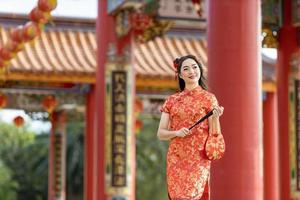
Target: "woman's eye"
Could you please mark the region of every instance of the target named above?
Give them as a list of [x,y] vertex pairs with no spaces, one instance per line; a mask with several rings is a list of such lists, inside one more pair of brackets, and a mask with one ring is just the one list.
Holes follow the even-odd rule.
[[193,69],[196,69],[197,67],[198,66],[193,66]]

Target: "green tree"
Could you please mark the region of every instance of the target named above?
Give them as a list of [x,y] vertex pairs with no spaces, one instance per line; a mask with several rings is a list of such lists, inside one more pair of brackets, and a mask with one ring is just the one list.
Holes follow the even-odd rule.
[[[2,166],[0,161],[0,199],[11,200],[38,200],[47,199],[48,189],[48,163],[49,141],[49,133],[45,133],[37,135],[34,132],[28,131],[27,127],[22,127],[18,128],[13,125],[4,123],[0,123],[0,139],[1,143],[0,148],[0,160],[3,164]],[[66,190],[67,194],[67,199],[76,200],[83,199],[83,149],[84,139],[83,134],[85,125],[83,115],[75,112],[69,112],[67,115],[67,161],[66,178],[67,186]],[[1,195],[5,195],[8,196],[3,199]],[[7,187],[2,187],[2,183]]]
[[7,200],[13,200],[17,198],[17,195],[16,190],[18,187],[17,183],[11,178],[11,173],[10,169],[5,166],[1,160],[0,161],[0,199]]
[[67,126],[67,168],[67,181],[67,199],[74,200],[83,200],[83,189],[84,185],[83,181],[84,171],[84,139],[85,121],[84,117],[82,113],[74,112],[69,112],[67,117],[68,121]]
[[38,136],[34,133],[30,131],[25,127],[18,128],[13,125],[1,123],[0,126],[0,139],[1,143],[0,152],[0,157],[2,161],[9,169],[11,173],[12,183],[16,182],[18,187],[15,187],[14,190],[16,191],[18,200],[39,199],[46,199],[47,192],[47,188],[48,160],[46,159],[48,155],[48,139],[47,135],[40,135]]
[[137,169],[136,176],[136,200],[151,200],[155,199],[160,200],[167,200],[166,179],[166,155],[168,143],[163,141],[158,140],[156,136],[159,120],[159,119],[152,116],[140,116],[143,122],[143,126],[141,130],[138,134],[136,138]]

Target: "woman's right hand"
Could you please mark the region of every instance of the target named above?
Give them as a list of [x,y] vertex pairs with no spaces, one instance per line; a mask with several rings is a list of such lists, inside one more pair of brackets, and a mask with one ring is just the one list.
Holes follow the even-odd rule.
[[175,135],[178,137],[184,137],[190,134],[190,130],[187,128],[181,128],[180,130],[176,131]]

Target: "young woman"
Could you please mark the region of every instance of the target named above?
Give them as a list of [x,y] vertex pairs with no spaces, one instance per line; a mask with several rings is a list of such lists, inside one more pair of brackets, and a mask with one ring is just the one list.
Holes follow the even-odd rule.
[[[220,127],[219,118],[223,113],[224,108],[219,106],[216,98],[212,93],[208,92],[204,81],[203,68],[194,55],[187,55],[174,60],[174,65],[177,75],[180,91],[168,97],[161,109],[162,113],[157,135],[160,140],[170,140],[167,156],[167,183],[169,199],[174,200],[209,200],[209,183],[210,167],[211,161],[207,159],[203,151],[206,140],[209,134],[221,134]],[[213,115],[206,120],[190,130],[188,128],[192,126],[198,120],[212,110],[214,108]]]

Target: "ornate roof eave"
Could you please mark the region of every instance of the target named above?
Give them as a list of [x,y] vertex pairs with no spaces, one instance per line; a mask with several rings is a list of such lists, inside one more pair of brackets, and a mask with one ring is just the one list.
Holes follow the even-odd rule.
[[[97,45],[96,40],[95,31],[67,30],[54,30],[49,28],[32,44],[26,44],[25,50],[17,54],[17,57],[12,61],[7,73],[0,75],[0,79],[9,80],[52,82],[86,83],[91,84],[95,83],[96,79],[95,75],[97,66],[96,57],[96,51]],[[174,70],[172,66],[173,59],[180,56],[188,54],[193,54],[200,58],[205,67],[207,64],[207,46],[205,37],[188,37],[178,34],[169,36],[168,33],[166,36],[158,37],[148,42],[140,44],[136,44],[133,48],[133,63],[137,76],[137,87],[141,87],[146,84],[141,83],[147,80],[147,87],[157,87],[161,86],[173,88],[178,87],[174,81]],[[271,63],[263,57],[263,71],[264,83],[268,83],[269,87],[263,86],[269,91],[275,91],[275,80],[273,76],[275,71],[274,62]],[[6,27],[0,27],[0,45],[7,39],[10,29]]]

